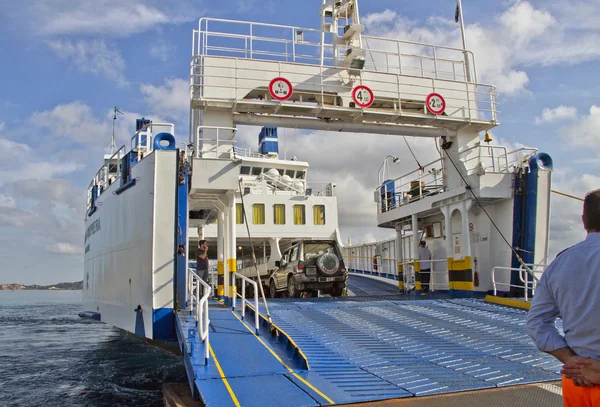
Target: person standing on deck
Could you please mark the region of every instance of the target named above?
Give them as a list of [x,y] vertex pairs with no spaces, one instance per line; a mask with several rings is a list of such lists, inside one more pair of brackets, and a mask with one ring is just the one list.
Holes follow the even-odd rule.
[[208,245],[206,240],[200,240],[198,248],[196,251],[196,262],[197,260],[196,271],[197,275],[205,282],[208,283],[209,269],[209,261],[207,253],[208,253]]
[[[600,407],[600,383],[594,380],[589,365],[600,364],[600,325],[599,321],[600,309],[600,188],[585,195],[582,219],[587,235],[585,240],[561,252],[545,271],[537,286],[526,324],[527,330],[539,349],[552,355],[564,364],[562,384],[564,405],[568,407]],[[555,321],[560,315],[563,320],[564,337],[560,335],[555,326]]]
[[418,252],[420,264],[420,271],[419,273],[420,277],[422,294],[427,294],[429,290],[430,281],[431,275],[431,261],[432,255],[430,251],[426,246],[426,242],[421,240],[420,245]]

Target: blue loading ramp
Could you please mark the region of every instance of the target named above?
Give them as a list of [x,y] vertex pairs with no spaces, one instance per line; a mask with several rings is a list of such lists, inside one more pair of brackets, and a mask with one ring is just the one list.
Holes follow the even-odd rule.
[[[206,368],[202,357],[195,362],[184,350],[188,371],[193,371],[194,382],[207,406],[251,405],[272,406],[309,406],[353,403],[394,398],[432,395],[559,380],[560,363],[550,356],[537,351],[524,330],[526,312],[471,299],[449,300],[416,300],[395,295],[382,297],[347,297],[340,299],[268,300],[273,321],[286,337],[278,343],[270,340],[264,317],[260,337],[253,336],[253,327],[245,324],[227,308],[212,308],[210,312],[212,326],[210,340],[214,354]],[[287,342],[296,344],[308,360],[310,371],[285,355]],[[184,334],[191,324],[189,315],[183,310],[178,319],[180,334]],[[222,373],[215,367],[218,360]]]

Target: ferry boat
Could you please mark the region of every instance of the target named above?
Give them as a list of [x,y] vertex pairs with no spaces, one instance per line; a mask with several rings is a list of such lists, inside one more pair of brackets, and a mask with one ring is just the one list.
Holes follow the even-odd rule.
[[[519,307],[534,294],[535,283],[547,263],[552,158],[531,148],[514,151],[492,144],[487,131],[499,125],[495,86],[478,82],[473,54],[469,50],[365,35],[356,0],[322,0],[318,29],[202,17],[193,33],[190,72],[190,132],[186,147],[178,149],[173,125],[140,119],[128,152],[124,146],[107,159],[90,184],[85,225],[84,314],[149,339],[179,342],[192,393],[206,405],[312,405],[339,404],[499,388],[504,386],[559,380],[560,363],[535,349],[522,329],[525,312],[488,303],[503,303],[503,297],[517,297]],[[396,179],[382,179],[374,189],[378,226],[396,230],[397,239],[319,252],[358,280],[361,273],[395,286],[393,296],[267,299],[274,275],[292,276],[306,291],[310,291],[310,256],[298,258],[304,240],[340,242],[333,182],[317,188],[306,183],[307,161],[279,159],[275,142],[278,128],[287,128],[435,138],[440,158]],[[189,267],[199,239],[208,239],[213,248],[208,257],[217,260],[217,281],[214,289]],[[432,252],[431,289],[426,297],[412,295],[421,291],[421,265],[416,248],[424,239]],[[239,124],[261,127],[259,154],[237,148],[235,135]],[[247,263],[250,249],[259,260]]]

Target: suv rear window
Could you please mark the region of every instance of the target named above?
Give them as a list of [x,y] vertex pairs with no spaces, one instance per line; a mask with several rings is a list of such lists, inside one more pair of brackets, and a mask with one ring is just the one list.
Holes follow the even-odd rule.
[[323,254],[329,252],[338,255],[333,243],[325,242],[306,242],[304,245],[304,261],[308,261],[311,259],[318,257]]

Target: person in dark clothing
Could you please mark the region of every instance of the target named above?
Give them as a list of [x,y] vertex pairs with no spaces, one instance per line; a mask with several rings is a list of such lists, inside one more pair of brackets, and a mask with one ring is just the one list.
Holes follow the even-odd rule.
[[201,279],[208,284],[209,268],[209,260],[207,255],[208,249],[208,245],[206,240],[200,240],[198,248],[196,251],[196,259],[197,263],[196,268],[196,272]]
[[426,242],[421,240],[418,252],[420,263],[420,269],[419,278],[420,276],[422,294],[428,294],[429,290],[431,275],[431,262],[432,254],[426,246]]

